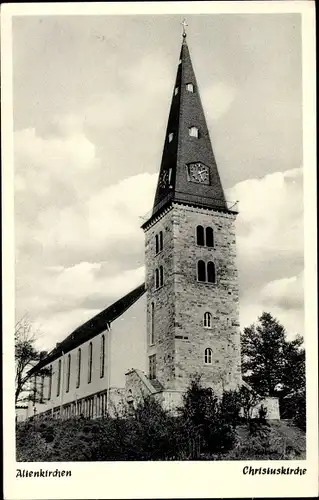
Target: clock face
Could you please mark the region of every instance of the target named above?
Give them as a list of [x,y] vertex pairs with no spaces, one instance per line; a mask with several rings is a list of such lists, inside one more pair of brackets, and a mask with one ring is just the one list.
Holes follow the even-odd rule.
[[209,168],[205,165],[199,162],[195,163],[192,163],[188,165],[188,178],[190,181],[204,184],[208,185],[210,183],[209,176]]

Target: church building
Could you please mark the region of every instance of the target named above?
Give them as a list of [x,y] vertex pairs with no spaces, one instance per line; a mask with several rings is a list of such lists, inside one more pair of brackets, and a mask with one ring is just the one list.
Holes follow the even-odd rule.
[[[121,404],[134,405],[140,397],[153,394],[165,407],[172,410],[178,406],[192,376],[200,374],[203,385],[212,387],[218,395],[224,390],[237,389],[242,383],[241,374],[238,277],[237,272],[235,226],[237,206],[226,201],[217,166],[184,31],[176,78],[173,90],[163,151],[153,209],[141,227],[145,235],[145,282],[75,330],[49,353],[32,369],[35,393],[40,394],[28,415],[44,413],[66,418],[77,415],[94,418],[99,417]],[[277,401],[268,401],[269,416],[278,417]],[[49,375],[38,375],[41,368],[47,368]]]

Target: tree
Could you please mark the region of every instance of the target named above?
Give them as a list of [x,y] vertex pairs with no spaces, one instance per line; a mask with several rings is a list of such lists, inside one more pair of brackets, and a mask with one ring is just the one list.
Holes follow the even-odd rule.
[[[24,317],[15,324],[15,404],[29,399],[32,391],[34,400],[38,399],[39,395],[36,386],[32,387],[30,369],[40,361],[42,353],[36,349],[35,344],[39,334],[27,317]],[[49,375],[48,369],[42,369],[38,374],[44,376]]]
[[256,392],[262,396],[280,397],[281,405],[287,395],[296,394],[305,389],[305,352],[302,346],[303,342],[303,337],[298,336],[292,341],[287,340],[285,328],[270,313],[264,312],[258,319],[258,323],[245,328],[241,339],[242,363],[243,378]]
[[223,393],[222,397],[218,398],[210,387],[204,387],[201,383],[201,376],[195,375],[191,380],[187,391],[183,397],[183,405],[180,409],[181,421],[184,436],[186,437],[187,443],[183,443],[188,447],[188,458],[195,459],[200,458],[203,453],[206,454],[218,453],[231,448],[234,444],[236,437],[235,428],[239,420],[240,402],[237,394],[233,392]]

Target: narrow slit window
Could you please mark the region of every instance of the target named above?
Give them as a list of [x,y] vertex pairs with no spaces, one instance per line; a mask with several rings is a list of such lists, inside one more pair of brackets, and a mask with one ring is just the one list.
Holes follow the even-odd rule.
[[93,347],[92,342],[90,342],[88,348],[88,383],[91,383],[92,379],[92,361]]
[[101,341],[100,356],[100,378],[102,378],[104,377],[105,367],[105,336],[104,333],[101,337]]
[[159,236],[159,251],[162,251],[163,249],[163,233],[164,232],[160,231]]
[[59,359],[58,364],[58,368],[57,385],[57,398],[60,394],[61,377],[61,366],[62,364],[61,359]]
[[175,97],[177,95],[179,91],[179,87],[177,87],[179,86],[175,87],[174,93]]
[[172,178],[172,168],[169,168],[169,174],[167,175],[169,175],[168,179],[168,183],[171,184]]
[[189,128],[189,135],[192,137],[198,138],[199,136],[199,131],[197,127],[194,126]]
[[155,307],[153,301],[151,304],[151,309],[150,334],[150,345],[153,345],[155,340],[155,331],[154,333],[155,327]]
[[158,289],[159,287],[159,269],[155,269],[155,289]]
[[157,254],[159,251],[159,238],[157,234],[155,236],[155,253]]
[[41,376],[40,394],[40,403],[43,403],[44,397],[44,382],[45,376],[43,373]]
[[207,281],[210,283],[215,283],[216,281],[215,264],[212,262],[208,262],[207,267]]
[[81,373],[81,348],[78,349],[77,358],[77,379],[76,388],[78,388],[80,387]]
[[66,392],[69,392],[70,387],[70,383],[71,367],[71,356],[72,355],[68,354],[67,363],[67,373],[66,388]]
[[194,87],[192,83],[187,83],[186,86],[186,90],[191,93],[195,92],[194,91]]
[[156,355],[153,355],[149,356],[149,377],[151,380],[156,378]]
[[196,233],[197,245],[202,246],[204,246],[204,230],[203,226],[199,225],[196,229]]
[[212,228],[210,227],[206,227],[206,246],[209,247],[214,247],[214,233]]
[[162,287],[163,285],[163,266],[160,266],[159,271],[159,283],[160,285],[158,286]]
[[204,360],[206,365],[207,364],[212,364],[212,349],[210,348],[206,348],[205,351]]
[[201,260],[197,262],[197,277],[198,281],[203,282],[207,281],[206,280],[206,269],[205,262]]
[[204,317],[204,327],[207,328],[211,328],[212,326],[212,316],[210,312],[205,312]]
[[175,133],[171,132],[168,137],[169,143],[172,142],[174,135],[174,134]]
[[48,379],[49,377],[48,384],[48,400],[52,399],[51,398],[52,386],[52,365],[50,365],[49,370],[49,375]]

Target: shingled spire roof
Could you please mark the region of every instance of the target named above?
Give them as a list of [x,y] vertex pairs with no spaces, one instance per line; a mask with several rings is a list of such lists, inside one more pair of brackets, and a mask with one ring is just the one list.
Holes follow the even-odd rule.
[[227,205],[211,143],[197,84],[186,40],[186,35],[184,31],[177,74],[171,104],[157,188],[151,219],[169,203],[173,201],[224,211],[229,211]]

